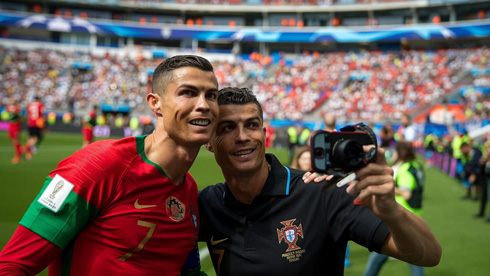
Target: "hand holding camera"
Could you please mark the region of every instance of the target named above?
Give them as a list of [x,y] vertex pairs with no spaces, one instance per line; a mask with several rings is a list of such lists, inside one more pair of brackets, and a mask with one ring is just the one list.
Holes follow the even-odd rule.
[[310,148],[312,159],[312,168],[314,172],[327,174],[335,177],[326,188],[331,187],[333,183],[348,185],[346,192],[356,197],[353,203],[358,205],[363,204],[369,208],[377,215],[382,218],[391,216],[396,213],[397,205],[394,196],[394,185],[393,172],[392,168],[387,165],[384,155],[384,150],[377,147],[377,143],[376,136],[370,128],[361,123],[357,125],[344,127],[338,132],[331,132],[320,130],[313,133],[310,138]]
[[[373,131],[368,127],[362,123],[344,127],[338,132],[331,132],[323,130],[315,131],[310,138],[310,147],[312,162],[312,168],[314,172],[323,173],[343,178],[351,172],[363,167],[375,160],[377,151],[377,138]],[[362,147],[366,145],[375,145],[369,151],[365,152]]]

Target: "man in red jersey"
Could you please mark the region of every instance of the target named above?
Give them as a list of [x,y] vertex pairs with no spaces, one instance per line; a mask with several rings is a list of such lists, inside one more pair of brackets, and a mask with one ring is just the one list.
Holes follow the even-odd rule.
[[12,164],[17,164],[20,162],[22,151],[20,143],[21,123],[21,110],[19,104],[11,97],[9,105],[7,105],[6,109],[9,115],[9,137],[13,144],[14,148],[14,156],[12,160]]
[[32,150],[36,148],[36,146],[40,140],[45,127],[45,120],[44,116],[45,108],[39,96],[34,96],[34,102],[27,105],[26,109],[27,115],[27,121],[29,137],[26,143],[25,148],[25,156],[28,161],[32,158]]
[[272,120],[268,119],[264,121],[264,126],[266,129],[266,138],[265,145],[267,149],[272,148],[273,146],[274,141],[276,137],[276,133],[275,128],[271,126],[271,121]]
[[83,139],[82,148],[93,142],[93,129],[96,124],[96,119],[98,106],[93,106],[93,107],[89,112],[85,118],[83,118],[83,124],[82,131]]
[[49,174],[40,193],[26,212],[13,236],[0,254],[0,275],[35,275],[49,265],[51,275],[179,275],[191,251],[196,251],[198,235],[197,184],[188,172],[202,145],[208,141],[214,130],[219,111],[217,103],[218,85],[211,62],[198,56],[187,55],[168,58],[154,70],[152,92],[147,95],[147,103],[151,111],[156,114],[156,126],[154,132],[149,135],[94,142],[60,162],[57,168]]

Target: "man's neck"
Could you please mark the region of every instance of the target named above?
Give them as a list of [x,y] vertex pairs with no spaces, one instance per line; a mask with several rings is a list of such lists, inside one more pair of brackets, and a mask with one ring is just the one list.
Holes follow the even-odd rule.
[[192,165],[199,152],[200,147],[196,147],[191,149],[178,144],[164,133],[154,132],[146,137],[145,142],[145,154],[149,160],[160,166],[172,182],[177,185],[182,185],[186,174]]
[[244,204],[251,204],[256,197],[261,194],[264,187],[270,171],[270,166],[268,162],[264,160],[263,164],[257,171],[252,173],[248,172],[240,175],[225,174],[226,183],[231,191],[236,200]]

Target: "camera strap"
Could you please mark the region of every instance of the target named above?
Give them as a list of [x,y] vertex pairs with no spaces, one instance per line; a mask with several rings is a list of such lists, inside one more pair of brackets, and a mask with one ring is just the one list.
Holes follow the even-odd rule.
[[377,138],[375,134],[372,129],[361,122],[362,123],[360,123],[353,125],[346,126],[340,129],[341,133],[343,131],[354,131],[359,130],[365,132],[371,139],[371,140],[377,149]]

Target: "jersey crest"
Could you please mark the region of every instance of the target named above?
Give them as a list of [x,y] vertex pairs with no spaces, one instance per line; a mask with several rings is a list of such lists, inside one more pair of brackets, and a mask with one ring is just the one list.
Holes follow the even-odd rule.
[[299,226],[293,224],[296,219],[289,220],[280,222],[284,227],[280,229],[275,229],[277,230],[278,240],[280,244],[284,240],[288,245],[288,249],[287,247],[286,253],[282,254],[282,257],[286,259],[290,262],[295,262],[301,260],[302,256],[306,251],[306,249],[302,249],[296,244],[299,238],[300,237],[304,238],[303,228],[301,223]]
[[288,249],[285,251],[288,252],[296,250],[301,249],[301,247],[297,246],[296,243],[297,242],[299,237],[305,238],[303,236],[302,225],[297,226],[293,224],[296,219],[286,220],[288,221],[279,222],[285,226],[281,229],[277,229],[278,239],[280,244],[281,243],[283,239],[288,245]]
[[169,217],[170,218],[174,221],[178,222],[182,220],[184,218],[185,214],[185,210],[186,208],[184,204],[177,198],[173,196],[171,196],[167,198],[166,205],[166,212]]

